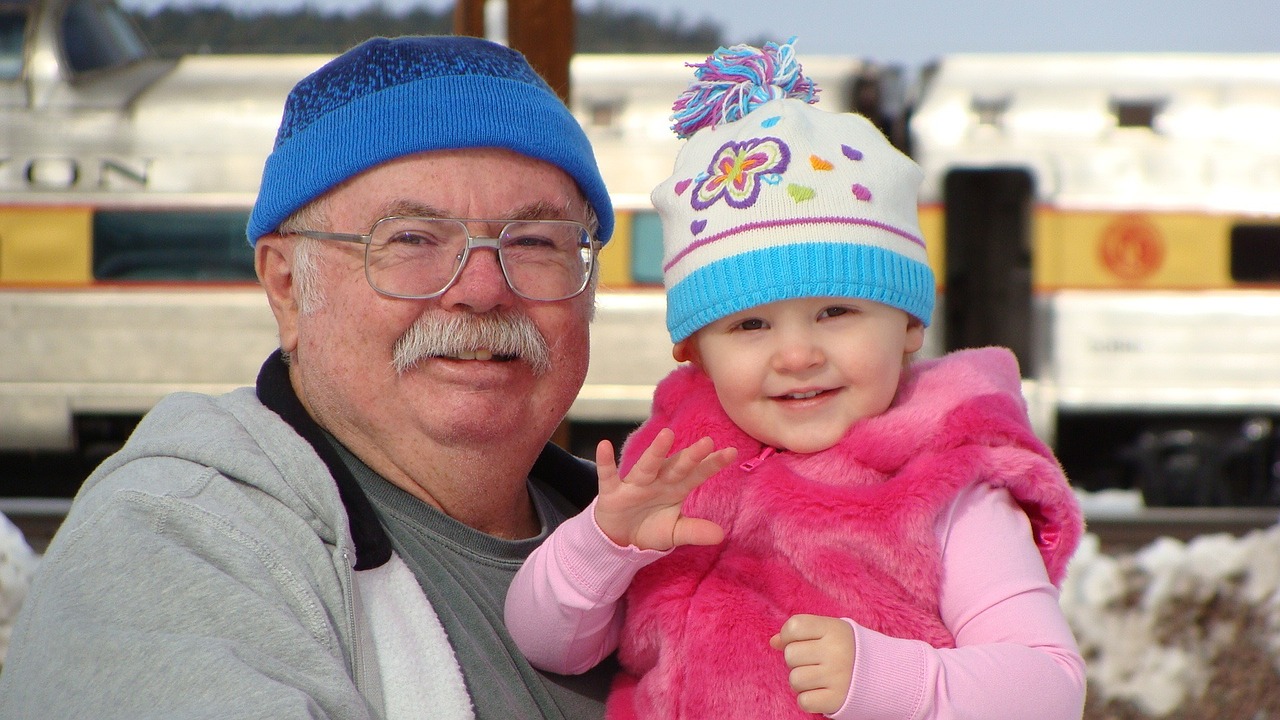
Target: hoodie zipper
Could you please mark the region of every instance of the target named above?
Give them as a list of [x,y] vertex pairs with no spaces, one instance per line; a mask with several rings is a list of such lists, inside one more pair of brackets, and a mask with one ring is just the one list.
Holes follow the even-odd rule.
[[351,601],[346,604],[346,618],[351,638],[352,660],[352,676],[360,693],[367,696],[370,690],[369,680],[366,676],[365,650],[361,636],[362,630],[358,615],[360,614],[359,603],[361,602],[360,593],[355,580],[353,566],[348,550],[344,548],[341,552],[345,579],[349,590]]

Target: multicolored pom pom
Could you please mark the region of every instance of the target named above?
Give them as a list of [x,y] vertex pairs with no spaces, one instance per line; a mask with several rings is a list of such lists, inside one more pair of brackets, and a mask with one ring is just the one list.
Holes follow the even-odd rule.
[[688,67],[695,68],[695,79],[673,104],[672,128],[678,138],[687,138],[700,129],[738,120],[763,103],[780,98],[796,98],[812,104],[816,102],[819,89],[809,78],[803,75],[801,65],[796,61],[793,46],[796,38],[792,37],[783,45],[768,41],[762,50],[744,44],[727,48],[721,47],[702,63],[687,63]]

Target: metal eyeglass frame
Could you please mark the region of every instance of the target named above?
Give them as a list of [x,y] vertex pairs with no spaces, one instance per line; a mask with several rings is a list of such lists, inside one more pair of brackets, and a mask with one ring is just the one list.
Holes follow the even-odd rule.
[[[402,299],[431,299],[443,295],[457,282],[470,257],[471,250],[475,248],[494,250],[506,285],[518,297],[535,302],[558,302],[578,296],[587,288],[595,271],[601,243],[591,235],[589,228],[581,222],[570,220],[495,220],[476,218],[417,217],[413,216],[387,216],[374,222],[367,234],[341,233],[311,230],[298,230],[290,233],[312,239],[357,243],[365,245],[363,262],[366,280],[374,291],[385,296]],[[421,220],[458,222],[466,234],[467,240],[453,274],[439,291],[429,294],[402,294],[389,292],[378,287],[370,276],[369,257],[374,232],[380,224],[390,220]],[[578,288],[569,294],[555,298],[537,298],[526,295],[514,286],[508,273],[501,247],[501,237],[511,225],[545,223],[567,223],[580,226],[589,239],[588,245],[582,247],[590,248],[589,265]],[[495,224],[500,222],[504,224],[497,236],[472,235],[467,223]]]

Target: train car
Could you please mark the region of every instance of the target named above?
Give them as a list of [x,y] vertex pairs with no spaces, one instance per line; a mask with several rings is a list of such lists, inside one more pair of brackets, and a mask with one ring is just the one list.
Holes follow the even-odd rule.
[[242,232],[287,90],[324,58],[291,56],[266,64],[252,57],[197,57],[157,60],[116,4],[94,0],[0,1],[0,339],[0,451],[87,450],[116,443],[161,395],[180,388],[216,392],[253,381],[255,365],[277,344],[271,315],[254,284],[252,257]]
[[1054,444],[1074,483],[1090,488],[1139,486],[1150,505],[1248,505],[1280,503],[1275,476],[1275,429],[1280,418],[1280,132],[1280,55],[1001,55],[948,56],[926,72],[910,121],[911,152],[926,172],[921,213],[942,296],[932,334],[934,352],[985,344],[1009,345],[1019,357],[1040,434]]
[[[254,280],[252,254],[242,234],[288,90],[296,81],[326,61],[328,56],[187,56],[174,60],[158,59],[111,0],[0,0],[0,451],[100,454],[115,447],[158,398],[177,389],[215,393],[252,383],[261,361],[277,344],[274,321]],[[673,367],[660,284],[661,234],[647,192],[669,174],[679,145],[669,128],[670,103],[689,80],[686,56],[578,56],[571,62],[572,108],[591,138],[619,210],[617,234],[604,252],[590,370],[563,438],[589,455],[596,437],[626,432],[648,412],[653,384]],[[875,78],[853,57],[813,58],[810,70],[847,109]]]
[[[822,107],[871,115],[925,170],[920,213],[941,297],[922,355],[993,343],[1013,348],[1023,369],[1025,393],[1036,429],[1057,451],[1074,483],[1086,489],[1140,487],[1151,505],[1280,505],[1275,445],[1280,409],[1280,87],[1280,55],[951,55],[926,68],[910,93],[904,71],[845,56],[806,56],[805,69],[823,89]],[[260,361],[276,346],[275,324],[255,282],[243,227],[288,89],[327,56],[194,56],[158,60],[111,0],[0,0],[0,451],[94,453],[112,449],[158,397],[175,390],[219,392],[252,382]],[[619,212],[616,236],[604,251],[590,372],[560,440],[587,456],[599,436],[618,438],[646,415],[653,384],[672,368],[661,289],[661,228],[647,193],[668,174],[681,143],[669,131],[670,103],[690,78],[685,56],[579,55],[571,64],[572,109],[591,138]]]

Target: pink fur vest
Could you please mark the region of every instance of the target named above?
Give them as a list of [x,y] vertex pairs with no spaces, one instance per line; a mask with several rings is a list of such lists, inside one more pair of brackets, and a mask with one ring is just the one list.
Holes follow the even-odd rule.
[[[768,454],[750,471],[733,465],[707,481],[685,501],[686,514],[716,520],[728,533],[725,542],[713,547],[683,547],[639,573],[626,596],[626,622],[619,654],[623,668],[607,706],[609,718],[766,718],[811,717],[797,708],[780,655],[768,648],[768,640],[792,614],[806,613],[849,618],[882,634],[924,640],[936,647],[954,647],[954,639],[938,618],[941,564],[934,524],[962,489],[978,481],[1008,488],[1027,513],[1051,580],[1059,584],[1083,530],[1079,507],[1055,459],[1029,428],[1015,358],[1005,350],[991,348],[957,352],[940,359],[914,363],[905,375],[891,409],[857,423],[837,446],[816,454]],[[765,448],[735,426],[722,411],[708,377],[687,365],[676,370],[658,386],[652,417],[627,441],[621,462],[625,472],[663,426],[675,430],[679,449],[709,434],[719,447],[735,446],[741,462],[760,457]]]

